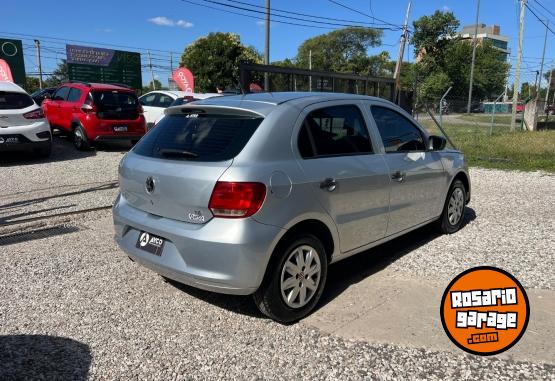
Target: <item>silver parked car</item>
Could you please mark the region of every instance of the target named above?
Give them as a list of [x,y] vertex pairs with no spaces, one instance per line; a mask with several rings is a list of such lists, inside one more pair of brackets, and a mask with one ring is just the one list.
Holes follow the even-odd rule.
[[116,241],[131,259],[170,279],[210,291],[232,294],[253,294],[255,302],[263,313],[280,322],[295,321],[308,314],[316,305],[324,288],[329,265],[432,222],[444,233],[453,233],[461,227],[465,205],[470,201],[470,182],[464,155],[455,149],[447,149],[445,137],[431,136],[405,112],[394,104],[379,98],[335,93],[260,93],[209,99],[167,109],[165,118],[126,155],[119,166],[120,192],[113,209]]

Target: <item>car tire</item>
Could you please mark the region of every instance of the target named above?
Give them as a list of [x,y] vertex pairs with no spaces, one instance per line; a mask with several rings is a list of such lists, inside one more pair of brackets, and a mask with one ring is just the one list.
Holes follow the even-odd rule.
[[87,137],[85,129],[80,125],[79,125],[74,128],[73,135],[73,143],[76,149],[82,151],[90,150],[91,146],[89,139]]
[[262,284],[253,296],[256,305],[263,314],[280,323],[292,323],[306,316],[314,309],[322,294],[327,278],[327,256],[323,245],[317,237],[309,234],[293,237],[277,247],[271,260]]
[[437,222],[437,226],[440,232],[444,234],[451,234],[457,232],[461,227],[463,223],[466,204],[466,190],[462,181],[457,179],[452,183],[447,196],[441,216]]

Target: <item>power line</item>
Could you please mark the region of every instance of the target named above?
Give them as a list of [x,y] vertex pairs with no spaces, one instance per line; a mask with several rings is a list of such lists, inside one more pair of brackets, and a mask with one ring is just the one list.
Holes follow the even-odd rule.
[[352,11],[359,14],[379,21],[387,25],[393,26],[397,29],[403,29],[399,26],[380,19],[368,14],[355,9],[343,4],[338,2],[339,1],[331,0],[327,0],[330,2],[344,8]]
[[546,24],[544,20],[541,19],[527,3],[524,3],[525,6],[538,20],[539,21],[553,34],[555,35],[555,31],[554,31]]
[[[276,14],[271,14],[275,17],[278,17],[301,20],[306,23],[294,22],[289,22],[273,18],[272,22],[289,25],[314,28],[331,30],[329,29],[339,29],[336,27],[363,27],[359,25],[355,25],[332,23],[298,18],[289,16],[285,16]],[[226,9],[218,8],[210,5],[189,0],[180,0],[183,2],[219,11],[263,21],[266,18]],[[256,13],[266,13],[264,12],[231,5],[209,0],[198,0],[230,8],[248,11]],[[372,27],[375,29],[394,30],[388,27]],[[305,22],[327,25],[327,26],[308,24]]]
[[[363,22],[365,21],[360,21],[344,19],[328,17],[324,16],[314,15],[281,9],[276,8],[272,7],[272,12],[278,12],[282,13],[308,17],[312,18],[323,19],[327,20],[344,22],[356,24],[365,24],[370,26],[375,25],[390,25],[386,23],[382,24]],[[266,8],[263,6],[255,4],[251,4],[246,2],[231,0],[224,0],[230,2],[249,6],[257,8]]]

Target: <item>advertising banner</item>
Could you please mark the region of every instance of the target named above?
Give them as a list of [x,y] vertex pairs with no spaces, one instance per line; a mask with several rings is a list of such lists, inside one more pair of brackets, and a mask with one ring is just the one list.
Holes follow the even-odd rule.
[[6,61],[2,59],[0,59],[0,81],[8,81],[13,82],[13,79],[10,67]]
[[67,44],[66,49],[69,79],[86,82],[92,82],[122,84],[137,89],[142,89],[142,83],[141,60],[139,53],[92,47]]
[[188,92],[194,92],[194,77],[190,70],[184,67],[176,69],[173,73],[172,77],[176,83],[179,88],[183,91]]

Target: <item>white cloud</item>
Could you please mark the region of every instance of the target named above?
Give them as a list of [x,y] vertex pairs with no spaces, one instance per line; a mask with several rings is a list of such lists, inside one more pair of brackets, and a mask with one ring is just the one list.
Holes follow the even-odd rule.
[[442,9],[444,12],[448,12],[452,10],[446,5],[445,4],[442,8]]
[[113,32],[113,29],[111,28],[97,28],[96,31],[98,32],[109,33]]
[[194,26],[194,24],[188,21],[184,20],[179,20],[175,21],[171,19],[164,16],[156,16],[158,17],[151,18],[146,21],[150,21],[149,22],[159,26],[166,26],[173,27],[175,26],[183,28],[190,28]]
[[184,28],[190,28],[194,26],[194,24],[188,21],[182,20],[178,20],[176,23],[177,26]]

